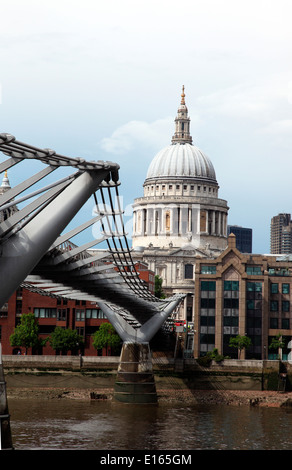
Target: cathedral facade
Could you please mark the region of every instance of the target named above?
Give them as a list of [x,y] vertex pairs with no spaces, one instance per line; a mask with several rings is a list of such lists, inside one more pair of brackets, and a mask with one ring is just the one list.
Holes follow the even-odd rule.
[[190,132],[190,120],[183,86],[180,103],[175,120],[175,131],[170,144],[158,152],[149,166],[144,184],[144,196],[136,199],[133,205],[133,228],[132,245],[134,258],[147,262],[149,269],[162,278],[163,284],[163,290],[167,296],[176,293],[186,293],[184,305],[179,314],[180,318],[190,322],[194,321],[194,295],[195,267],[196,259],[217,257],[227,247],[227,225],[228,207],[226,201],[218,197],[219,188],[214,167],[211,161],[205,153],[193,144]]

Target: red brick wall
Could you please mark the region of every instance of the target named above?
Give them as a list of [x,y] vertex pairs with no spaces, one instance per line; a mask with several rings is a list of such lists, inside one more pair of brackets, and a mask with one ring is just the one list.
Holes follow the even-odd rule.
[[[74,329],[79,327],[84,333],[85,346],[84,355],[97,355],[97,350],[93,347],[91,334],[103,323],[109,321],[106,319],[86,319],[79,321],[75,321],[75,309],[78,308],[86,310],[86,308],[98,308],[95,303],[87,302],[83,305],[78,305],[77,301],[68,300],[67,303],[62,299],[58,304],[57,299],[31,292],[23,288],[22,291],[15,292],[8,301],[8,314],[3,307],[0,316],[0,322],[2,354],[13,354],[15,348],[10,345],[9,338],[14,331],[15,327],[20,320],[21,314],[34,313],[34,308],[43,308],[66,309],[67,313],[67,321],[60,321],[56,318],[37,318],[40,329],[51,330],[58,326]],[[50,347],[49,342],[43,349],[42,354],[47,355],[54,355],[55,351]],[[45,338],[49,336],[49,333],[40,334],[40,337]],[[106,355],[105,349],[102,355]],[[24,349],[22,349],[21,353],[24,353]],[[27,352],[31,354],[31,350]]]

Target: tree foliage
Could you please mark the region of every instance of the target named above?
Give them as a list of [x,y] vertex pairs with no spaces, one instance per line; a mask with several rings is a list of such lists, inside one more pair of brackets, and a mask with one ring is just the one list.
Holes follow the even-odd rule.
[[28,347],[35,347],[43,345],[46,343],[47,339],[41,341],[38,336],[39,332],[39,328],[38,323],[34,315],[30,313],[26,314],[22,314],[20,324],[14,329],[14,333],[10,336],[9,341],[10,339],[10,345],[14,347],[16,346],[20,347],[24,347],[27,353]]
[[219,353],[217,348],[214,348],[213,351],[211,351],[207,352],[205,356],[199,357],[197,360],[198,364],[204,367],[208,367],[213,362],[211,361],[220,362],[224,360],[224,356],[220,354]]
[[269,349],[273,349],[278,351],[278,358],[280,359],[282,355],[282,351],[280,351],[284,348],[285,344],[284,339],[283,341],[282,333],[278,333],[275,337],[273,337],[269,346]]
[[82,347],[84,343],[83,337],[79,335],[76,330],[69,329],[65,329],[61,327],[56,327],[50,337],[49,341],[52,348],[57,352],[62,352],[60,353],[65,354],[69,351],[76,351]]
[[95,349],[100,350],[106,347],[106,351],[107,351],[109,347],[115,350],[119,347],[121,340],[114,328],[110,323],[102,323],[98,330],[93,334],[93,345]]
[[155,292],[154,292],[156,297],[161,298],[165,298],[165,294],[163,292],[162,288],[162,284],[163,280],[157,275],[155,275]]
[[238,349],[238,355],[240,359],[241,351],[244,349],[246,349],[250,347],[252,343],[250,338],[244,335],[243,336],[239,335],[238,335],[235,337],[230,338],[229,345],[231,347]]

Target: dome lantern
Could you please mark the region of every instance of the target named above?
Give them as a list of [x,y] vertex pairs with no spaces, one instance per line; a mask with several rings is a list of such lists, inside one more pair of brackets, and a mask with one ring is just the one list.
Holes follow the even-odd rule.
[[181,144],[187,143],[192,144],[192,138],[190,134],[190,119],[188,116],[188,111],[187,107],[185,103],[185,99],[184,86],[182,88],[181,103],[178,109],[177,116],[175,119],[175,132],[172,138],[172,144],[180,143]]

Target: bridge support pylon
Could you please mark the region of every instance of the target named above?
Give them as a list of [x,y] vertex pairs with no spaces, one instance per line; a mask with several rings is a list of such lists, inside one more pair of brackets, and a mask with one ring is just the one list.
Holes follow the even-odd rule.
[[142,343],[124,342],[122,348],[118,370],[114,390],[114,398],[116,401],[128,404],[148,404],[157,405],[157,395],[155,381],[153,373],[152,359],[149,344],[148,342]]

